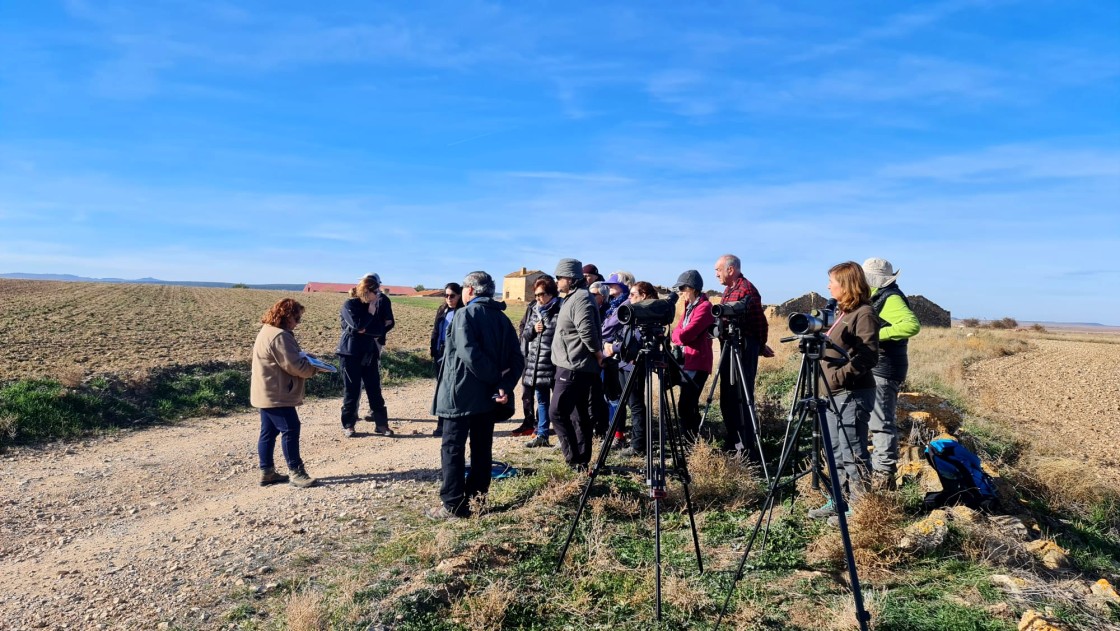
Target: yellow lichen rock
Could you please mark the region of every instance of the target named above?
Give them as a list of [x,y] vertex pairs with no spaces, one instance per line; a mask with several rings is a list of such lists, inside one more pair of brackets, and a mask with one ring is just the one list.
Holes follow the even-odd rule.
[[1018,625],[1018,631],[1066,631],[1064,627],[1059,626],[1056,622],[1051,619],[1046,617],[1043,613],[1033,610],[1029,610],[1025,612]]
[[934,510],[926,518],[907,527],[904,531],[903,537],[899,543],[899,548],[916,553],[923,553],[935,549],[943,543],[948,533],[948,514],[942,510]]
[[1073,568],[1072,562],[1069,558],[1067,552],[1051,540],[1037,540],[1026,545],[1027,550],[1039,557],[1045,567],[1051,570],[1061,570]]
[[1112,585],[1105,579],[1103,578],[1093,583],[1090,589],[1092,594],[1103,600],[1117,604],[1120,604],[1120,596]]

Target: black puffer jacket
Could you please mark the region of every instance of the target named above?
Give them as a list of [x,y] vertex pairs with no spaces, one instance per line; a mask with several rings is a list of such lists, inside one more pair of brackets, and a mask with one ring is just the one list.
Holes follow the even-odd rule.
[[[525,367],[522,383],[526,386],[544,385],[553,386],[556,368],[551,359],[551,346],[556,330],[557,315],[560,309],[561,299],[555,298],[542,308],[538,304],[527,309],[527,317],[521,333],[521,345],[525,360]],[[538,334],[534,325],[543,320],[544,330]]]

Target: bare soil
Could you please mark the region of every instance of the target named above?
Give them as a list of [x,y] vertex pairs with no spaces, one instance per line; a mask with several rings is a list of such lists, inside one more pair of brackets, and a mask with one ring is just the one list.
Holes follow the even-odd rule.
[[1120,473],[1120,336],[1086,336],[1070,335],[1052,339],[1033,339],[1029,351],[979,362],[971,367],[967,374],[972,397],[1001,421],[1016,429],[1042,453],[1085,460],[1115,475]]

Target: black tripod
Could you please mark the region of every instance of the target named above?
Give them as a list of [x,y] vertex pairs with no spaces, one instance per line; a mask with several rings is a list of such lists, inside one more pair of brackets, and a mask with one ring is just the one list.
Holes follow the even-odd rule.
[[[766,483],[770,483],[770,476],[763,456],[761,430],[754,403],[743,366],[743,334],[741,322],[728,318],[721,318],[717,320],[715,335],[720,341],[721,350],[717,365],[718,369],[710,387],[701,422],[702,427],[709,412],[725,361],[730,362],[729,369],[730,383],[724,385],[735,389],[737,396],[738,417],[740,421],[737,444],[745,449],[749,441],[753,441]],[[753,431],[753,436],[745,435],[741,422],[749,418]]]
[[[631,421],[645,423],[646,482],[649,488],[649,497],[653,500],[655,524],[656,620],[662,619],[661,568],[661,525],[660,502],[667,497],[666,482],[670,475],[680,481],[688,513],[699,571],[703,573],[700,545],[689,488],[691,478],[688,472],[678,418],[670,394],[673,376],[679,374],[687,378],[669,352],[663,325],[638,325],[641,347],[633,361],[634,367],[627,381],[594,465],[591,469],[568,534],[560,553],[557,566],[560,570],[596,477],[604,470],[611,444],[625,405],[640,378],[644,378],[645,418]],[[653,417],[653,378],[656,374],[658,381],[658,411],[655,425]],[[658,448],[654,457],[654,429]],[[667,457],[671,459],[671,467],[667,467]]]
[[[830,486],[830,493],[836,509],[858,622],[862,631],[867,631],[870,618],[869,613],[865,610],[846,517],[847,504],[843,498],[826,417],[831,391],[825,383],[826,398],[820,396],[818,384],[822,383],[820,361],[827,347],[839,352],[842,357],[838,360],[828,359],[842,364],[848,361],[847,352],[834,344],[824,333],[814,332],[780,339],[782,343],[798,340],[802,358],[793,403],[790,410],[779,464],[771,481],[760,512],[749,537],[732,583],[716,623],[717,630],[727,609],[736,584],[742,578],[746,562],[765,520],[768,529],[779,490],[784,486],[792,486],[798,478],[810,472],[813,476],[813,489],[819,488],[821,472],[819,453],[824,452]],[[813,452],[810,457],[810,471],[795,474],[783,483],[782,475],[797,453],[800,433],[806,421],[812,424],[813,440]]]

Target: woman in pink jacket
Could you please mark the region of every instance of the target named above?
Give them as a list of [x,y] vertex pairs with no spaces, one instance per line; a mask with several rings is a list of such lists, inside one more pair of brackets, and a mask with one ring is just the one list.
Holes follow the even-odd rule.
[[688,270],[680,275],[673,288],[679,291],[685,303],[685,310],[672,332],[671,340],[674,345],[683,347],[683,370],[688,379],[682,379],[678,404],[678,408],[683,436],[690,441],[695,441],[701,418],[699,400],[704,385],[712,369],[713,360],[712,339],[709,332],[714,322],[711,303],[703,292],[703,282],[698,270]]

